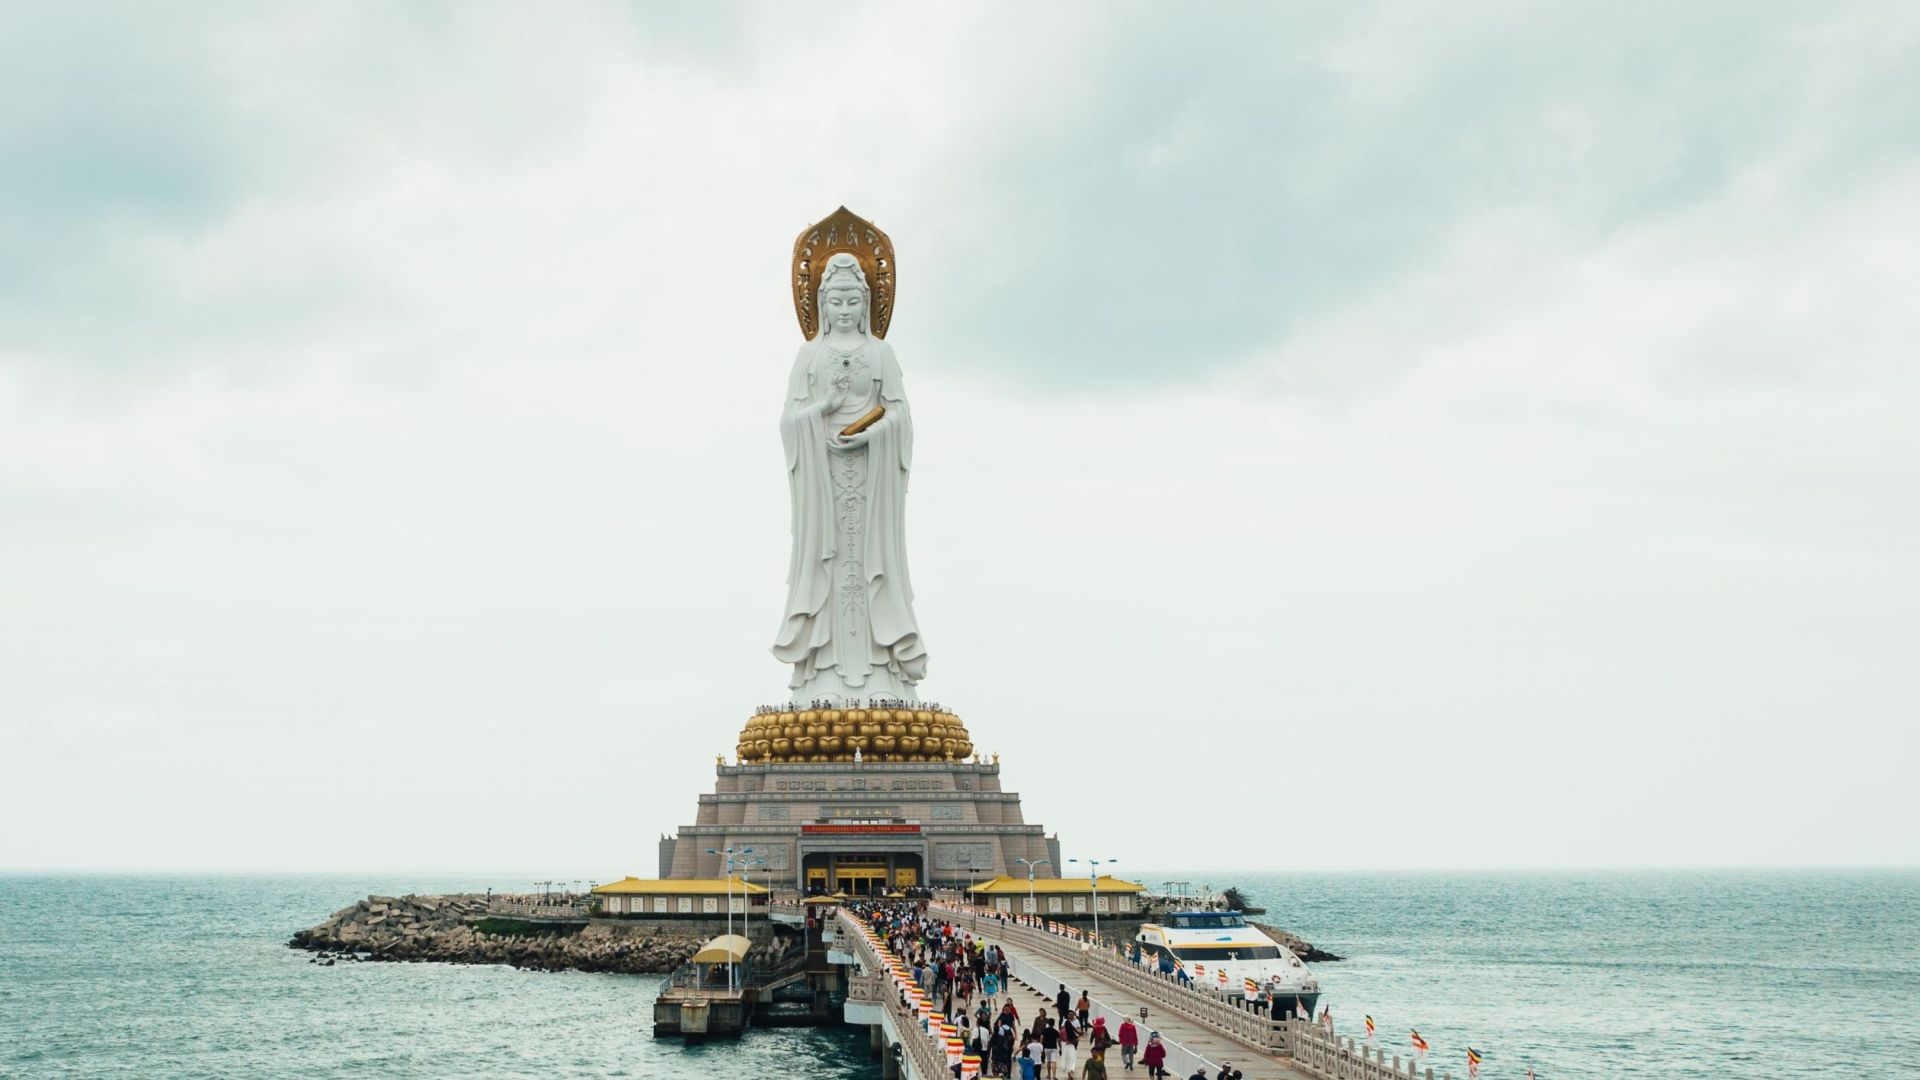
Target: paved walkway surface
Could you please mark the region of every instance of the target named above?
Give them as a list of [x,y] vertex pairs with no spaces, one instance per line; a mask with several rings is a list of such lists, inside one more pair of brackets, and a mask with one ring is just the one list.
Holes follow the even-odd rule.
[[[1088,973],[1068,970],[1068,966],[1048,956],[1008,945],[1009,956],[1036,972],[1044,972],[1052,981],[1038,988],[1017,977],[1009,988],[1023,1021],[1030,1021],[1042,1006],[1052,1015],[1058,1015],[1053,1003],[1060,985],[1064,983],[1076,1003],[1082,990],[1112,1014],[1131,1016],[1139,1027],[1138,1011],[1144,1001]],[[1143,1046],[1149,1031],[1159,1031],[1162,1040],[1182,1046],[1207,1061],[1209,1078],[1225,1063],[1241,1070],[1247,1080],[1312,1080],[1310,1075],[1227,1038],[1204,1029],[1175,1014],[1154,1011],[1140,1033]],[[1106,1055],[1110,1079],[1125,1076],[1145,1077],[1146,1069],[1137,1062],[1133,1074],[1123,1071],[1117,1045]],[[990,943],[1000,944],[985,926],[973,930],[963,922],[959,925]],[[1172,1059],[1167,1063],[1171,1080],[1185,1080],[1192,1070],[1176,1071]],[[1083,1062],[1089,1045],[1082,1039],[1080,1055]],[[1117,1031],[1117,1020],[1108,1019],[1109,1028]],[[1067,1080],[1063,1073],[1057,1080]]]

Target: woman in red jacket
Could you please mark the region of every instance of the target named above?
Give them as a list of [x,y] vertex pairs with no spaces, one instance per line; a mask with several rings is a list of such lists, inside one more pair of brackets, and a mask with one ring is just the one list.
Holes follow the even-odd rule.
[[1149,1078],[1163,1078],[1168,1075],[1164,1067],[1166,1056],[1166,1048],[1156,1031],[1149,1035],[1149,1040],[1142,1053],[1141,1060],[1147,1066]]

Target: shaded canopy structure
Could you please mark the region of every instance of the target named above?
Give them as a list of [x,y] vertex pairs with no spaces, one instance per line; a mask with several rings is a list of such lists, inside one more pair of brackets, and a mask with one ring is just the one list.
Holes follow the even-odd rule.
[[706,943],[691,958],[692,962],[710,964],[742,962],[751,950],[751,942],[745,936],[733,934],[717,936]]

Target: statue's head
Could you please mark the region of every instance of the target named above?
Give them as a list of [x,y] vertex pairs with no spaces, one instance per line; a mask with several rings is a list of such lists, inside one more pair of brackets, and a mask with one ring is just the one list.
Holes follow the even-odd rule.
[[841,252],[830,257],[820,279],[817,324],[823,332],[870,334],[870,291],[858,259],[852,254]]

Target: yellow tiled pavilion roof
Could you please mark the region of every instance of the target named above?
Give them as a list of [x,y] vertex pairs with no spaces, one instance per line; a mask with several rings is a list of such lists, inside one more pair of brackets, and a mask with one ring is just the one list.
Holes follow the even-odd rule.
[[761,886],[744,881],[740,877],[712,879],[640,879],[629,876],[618,881],[596,886],[591,890],[594,894],[645,895],[701,895],[734,893],[742,895],[765,894],[768,890]]
[[[1068,876],[1070,877],[1033,879],[1030,890],[1035,894],[1055,894],[1092,892],[1092,883],[1086,877]],[[1002,875],[972,886],[971,891],[977,894],[994,895],[1027,895],[1030,882],[1025,878]],[[1098,889],[1102,892],[1127,892],[1136,893],[1144,891],[1143,885],[1103,875],[1098,878]]]

